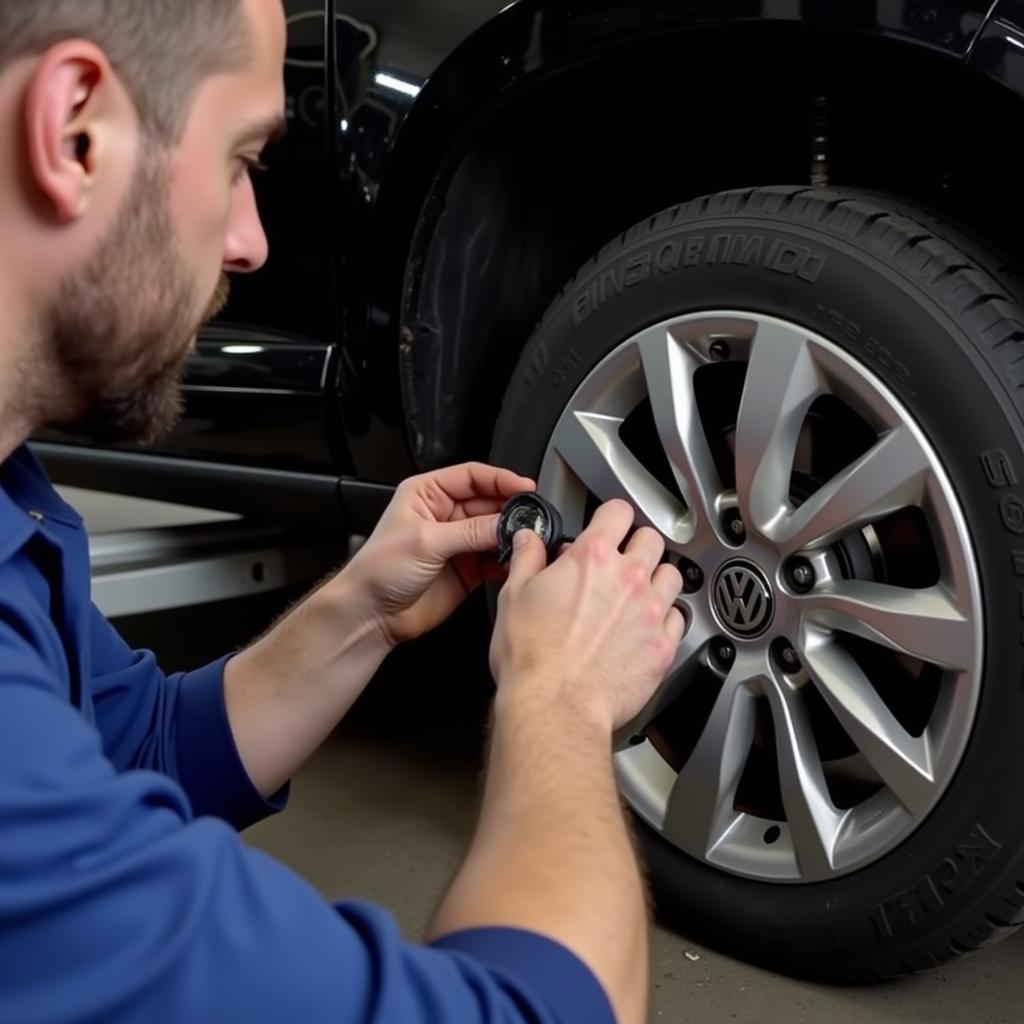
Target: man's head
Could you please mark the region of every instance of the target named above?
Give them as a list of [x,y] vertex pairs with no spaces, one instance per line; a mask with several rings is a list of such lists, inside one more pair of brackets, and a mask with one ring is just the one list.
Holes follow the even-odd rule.
[[47,422],[75,426],[102,440],[149,440],[167,430],[179,416],[181,368],[200,326],[226,301],[226,272],[250,272],[264,264],[268,252],[248,172],[263,148],[283,127],[284,18],[279,0],[1,0],[0,7],[0,300],[0,422],[17,417],[29,431]]

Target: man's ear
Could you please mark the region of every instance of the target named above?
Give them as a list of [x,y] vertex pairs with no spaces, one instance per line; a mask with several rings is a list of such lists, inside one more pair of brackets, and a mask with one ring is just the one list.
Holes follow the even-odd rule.
[[58,222],[66,224],[78,220],[87,212],[96,182],[102,122],[110,117],[117,87],[111,66],[102,51],[84,39],[60,43],[45,54],[31,79],[26,100],[25,112],[29,163],[34,181]]

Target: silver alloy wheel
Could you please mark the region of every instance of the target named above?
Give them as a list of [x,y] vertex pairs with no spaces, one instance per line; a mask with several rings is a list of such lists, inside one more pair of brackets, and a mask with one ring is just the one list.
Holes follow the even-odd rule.
[[[585,378],[556,425],[542,465],[539,489],[561,508],[569,533],[583,528],[590,494],[602,501],[623,497],[637,509],[638,524],[652,525],[665,537],[669,553],[698,568],[699,587],[679,598],[689,624],[672,669],[653,701],[622,735],[615,761],[622,791],[634,810],[681,850],[718,868],[759,880],[813,882],[837,876],[874,862],[916,830],[946,789],[967,746],[979,695],[983,649],[979,581],[963,513],[939,459],[903,404],[870,370],[825,338],[796,325],[754,313],[725,311],[685,315],[645,329],[612,352]],[[866,550],[877,546],[874,525],[907,508],[919,509],[934,551],[937,578],[918,588],[851,573],[838,548],[852,537]],[[869,427],[875,443],[799,501],[792,496],[793,471],[811,410],[824,395],[850,409]],[[696,396],[694,376],[717,364],[746,364],[730,453],[736,480],[723,483],[721,447],[711,443]],[[854,652],[854,645],[879,650],[935,680],[935,700],[918,730],[905,725],[880,681]],[[673,764],[651,735],[660,716],[717,668],[716,686],[683,764]],[[782,814],[748,806],[737,796],[755,745],[774,757]],[[623,425],[647,399],[674,487],[667,487],[623,438]],[[842,757],[826,758],[817,732],[824,708],[852,746]],[[864,799],[836,804],[831,786],[851,772],[860,777]],[[789,569],[798,557],[810,586],[796,588]]]

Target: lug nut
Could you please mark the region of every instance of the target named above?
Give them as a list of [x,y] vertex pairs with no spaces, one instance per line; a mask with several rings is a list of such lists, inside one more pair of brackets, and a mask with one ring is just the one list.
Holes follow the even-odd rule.
[[746,529],[742,519],[738,510],[732,509],[723,516],[723,528],[726,535],[732,543],[739,544],[745,540],[746,536]]
[[711,650],[712,661],[720,671],[727,672],[731,667],[735,659],[736,653],[734,645],[727,640],[719,638],[712,643]]
[[812,566],[806,559],[792,559],[786,569],[786,577],[790,586],[795,592],[803,594],[809,592],[815,584],[816,576]]
[[801,661],[797,652],[787,641],[781,640],[774,645],[774,654],[777,662],[784,672],[791,674],[798,672],[802,666]]
[[709,347],[709,354],[712,360],[718,362],[727,361],[730,357],[730,347],[724,340],[714,340]]
[[704,575],[701,569],[695,563],[688,563],[683,568],[682,574],[684,579],[684,592],[691,593],[698,591],[703,587],[704,581]]

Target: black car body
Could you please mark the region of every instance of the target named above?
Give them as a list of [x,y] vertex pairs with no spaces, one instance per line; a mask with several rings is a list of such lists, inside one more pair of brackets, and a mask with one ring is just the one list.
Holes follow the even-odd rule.
[[273,254],[269,266],[252,280],[236,280],[231,305],[203,337],[188,367],[186,420],[161,448],[123,455],[81,447],[42,448],[58,480],[278,517],[333,521],[339,499],[365,528],[393,483],[414,470],[485,455],[504,385],[525,341],[560,288],[589,253],[648,211],[675,199],[764,180],[809,181],[818,146],[831,179],[929,201],[1012,247],[1023,224],[998,207],[998,198],[1015,188],[1014,126],[1024,89],[1024,5],[1017,1],[832,3],[827,0],[704,0],[694,3],[538,2],[358,3],[351,0],[289,0],[288,137],[271,156],[272,174],[256,182]]

